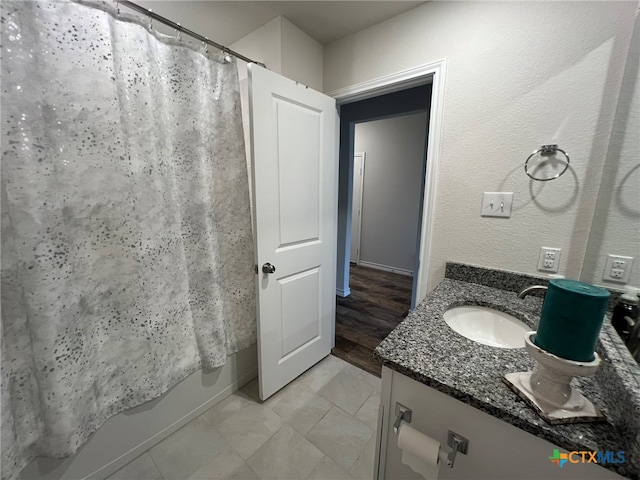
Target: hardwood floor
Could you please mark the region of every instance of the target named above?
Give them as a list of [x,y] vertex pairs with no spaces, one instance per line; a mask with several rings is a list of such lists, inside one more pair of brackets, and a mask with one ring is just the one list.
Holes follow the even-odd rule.
[[351,295],[345,298],[337,296],[336,317],[336,344],[332,354],[379,377],[381,376],[381,366],[373,358],[374,349],[406,316],[410,307],[412,291],[412,277],[351,264],[350,270],[350,283]]

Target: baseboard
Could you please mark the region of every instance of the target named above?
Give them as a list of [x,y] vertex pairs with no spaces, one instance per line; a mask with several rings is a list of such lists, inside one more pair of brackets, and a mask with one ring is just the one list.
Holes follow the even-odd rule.
[[409,270],[379,264],[371,262],[368,262],[361,260],[359,264],[361,266],[378,269],[381,270],[399,274],[407,276],[413,276],[413,272]]
[[336,288],[336,295],[341,297],[345,297],[349,296],[351,292],[349,287],[348,287],[345,289]]
[[252,380],[257,377],[258,372],[256,367],[240,377],[235,381],[202,404],[186,414],[181,418],[119,457],[85,477],[88,480],[97,480],[104,479],[124,466],[164,439],[226,398]]
[[200,369],[194,372],[160,396],[119,413],[107,420],[83,445],[74,455],[65,458],[37,457],[22,470],[21,477],[32,480],[77,480],[82,479],[103,480],[201,414],[220,402],[257,376],[257,350],[255,344],[226,357],[227,361],[223,366],[212,369]]

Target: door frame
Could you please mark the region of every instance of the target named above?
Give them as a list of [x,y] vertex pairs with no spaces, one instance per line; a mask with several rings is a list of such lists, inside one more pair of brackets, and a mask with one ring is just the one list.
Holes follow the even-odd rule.
[[[411,309],[421,302],[428,292],[429,273],[431,269],[431,259],[435,212],[436,184],[441,145],[446,67],[446,59],[442,59],[326,93],[336,99],[338,106],[390,93],[428,83],[432,83],[432,91],[429,123],[428,127],[425,177],[423,184],[424,191],[422,209],[419,246],[416,264],[417,268],[414,274],[414,288]],[[349,293],[349,270],[340,266],[348,263],[349,246],[346,238],[338,240],[337,293]],[[350,231],[351,223],[351,208],[347,208],[345,227]],[[353,161],[349,160],[351,164],[349,171],[349,183],[353,183]]]
[[[360,213],[357,222],[357,229],[358,234],[357,241],[358,239],[357,252],[354,263],[360,266],[361,244],[362,221],[363,205],[364,174],[365,166],[366,152],[356,152],[354,155],[354,169],[355,167],[355,158],[360,156],[361,171],[358,177],[359,189],[359,198],[355,199],[358,203]],[[355,171],[354,172],[354,180],[353,185],[355,186],[356,182]],[[353,248],[354,239],[352,235],[351,246]],[[356,204],[352,204],[352,215],[353,213],[353,208]],[[350,257],[350,261],[354,261],[354,259]],[[355,187],[352,191],[355,193]]]

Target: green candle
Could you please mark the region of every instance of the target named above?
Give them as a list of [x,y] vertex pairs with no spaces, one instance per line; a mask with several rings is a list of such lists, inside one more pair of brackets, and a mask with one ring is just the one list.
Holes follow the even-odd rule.
[[560,357],[571,360],[583,362],[589,362],[594,360],[594,353],[608,303],[610,294],[607,290],[589,284],[567,279],[551,279],[549,284],[542,309],[540,320],[534,343],[541,348]]

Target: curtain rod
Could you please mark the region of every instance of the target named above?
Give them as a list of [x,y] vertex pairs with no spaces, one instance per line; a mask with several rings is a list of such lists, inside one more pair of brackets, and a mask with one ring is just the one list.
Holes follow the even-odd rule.
[[254,63],[266,68],[264,63],[255,61],[249,58],[211,40],[164,17],[131,1],[125,0],[115,0],[118,5],[123,5],[147,16],[180,32],[188,35],[201,41],[206,44],[213,46],[219,49],[224,53],[228,53],[248,63]]

